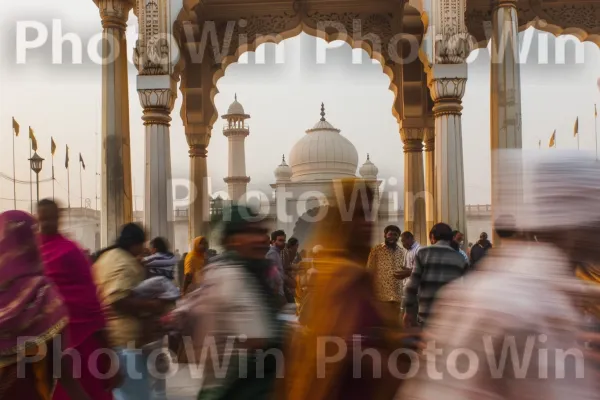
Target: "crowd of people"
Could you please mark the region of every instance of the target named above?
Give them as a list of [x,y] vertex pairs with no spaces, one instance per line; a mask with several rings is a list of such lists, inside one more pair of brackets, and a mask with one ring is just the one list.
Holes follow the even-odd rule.
[[[429,244],[418,243],[414,234],[392,225],[385,228],[382,242],[372,248],[372,222],[367,216],[375,195],[360,179],[345,179],[323,219],[314,223],[306,244],[280,230],[273,232],[246,206],[232,204],[225,210],[220,255],[209,254],[209,240],[200,236],[193,241],[190,252],[181,257],[170,251],[168,241],[158,237],[149,241],[141,225],[124,225],[115,244],[89,257],[74,242],[59,233],[59,208],[51,199],[39,202],[36,218],[20,210],[0,213],[0,399],[148,400],[157,398],[154,372],[164,367],[164,346],[172,350],[176,362],[202,365],[200,399],[287,399],[291,400],[378,399],[590,399],[597,398],[600,363],[600,271],[595,263],[600,255],[595,239],[600,220],[596,205],[600,197],[600,169],[595,161],[567,156],[538,161],[533,173],[535,190],[524,218],[506,214],[495,220],[496,236],[502,241],[494,248],[484,232],[477,243],[464,250],[464,235],[443,222],[434,225],[429,234]],[[359,189],[367,196],[352,196]]]

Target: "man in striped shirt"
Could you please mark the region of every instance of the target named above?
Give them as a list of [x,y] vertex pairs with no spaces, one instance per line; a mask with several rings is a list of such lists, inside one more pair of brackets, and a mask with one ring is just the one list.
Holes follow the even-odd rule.
[[451,227],[443,223],[434,226],[430,233],[431,246],[421,248],[416,255],[414,269],[404,290],[404,295],[402,307],[405,311],[403,320],[405,326],[415,326],[414,316],[418,312],[418,322],[422,324],[426,322],[432,304],[438,292],[443,286],[464,275],[467,270],[467,263],[463,256],[451,247],[453,236]]

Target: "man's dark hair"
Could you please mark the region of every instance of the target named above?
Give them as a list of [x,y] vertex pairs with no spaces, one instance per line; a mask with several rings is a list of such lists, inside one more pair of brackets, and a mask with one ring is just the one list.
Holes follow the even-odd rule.
[[452,230],[452,236],[454,237],[458,234],[462,234],[462,232],[458,230],[454,230],[453,232]]
[[292,237],[288,239],[287,243],[287,247],[289,248],[294,246],[298,244],[299,242],[297,238],[293,237]]
[[116,242],[116,247],[127,250],[136,245],[142,244],[146,241],[146,237],[144,229],[139,225],[135,223],[128,223],[122,227],[118,238]]
[[282,230],[277,230],[273,232],[272,231],[270,238],[271,241],[275,241],[278,237],[283,236],[285,237],[286,235],[284,231]]
[[430,238],[431,236],[437,241],[452,241],[453,237],[453,232],[452,228],[448,225],[444,223],[439,223],[434,225],[430,232]]
[[399,227],[394,225],[388,225],[384,230],[384,234],[386,234],[389,232],[396,232],[399,236],[401,233],[401,231]]
[[58,205],[54,200],[50,199],[42,199],[37,203],[37,207],[51,206],[57,209],[58,211],[59,207]]
[[155,237],[157,238],[152,239],[150,243],[150,247],[154,249],[156,249],[157,252],[162,253],[168,253],[168,242],[165,238],[159,237]]
[[495,222],[495,229],[496,233],[499,237],[504,239],[513,237],[516,233],[516,221],[512,215],[501,215]]
[[406,231],[401,234],[402,239],[403,238],[410,239],[414,239],[414,237],[413,233],[409,231]]

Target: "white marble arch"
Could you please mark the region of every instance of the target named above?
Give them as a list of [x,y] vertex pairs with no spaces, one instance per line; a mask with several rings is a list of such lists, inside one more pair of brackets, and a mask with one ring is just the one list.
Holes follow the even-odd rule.
[[[197,0],[183,1],[183,7],[173,24],[192,28],[197,35],[202,29],[202,22],[197,19],[202,10],[206,11],[206,19],[236,21],[246,13],[234,10],[236,6],[248,13],[248,26],[257,21],[257,27],[246,43],[236,43],[236,30],[233,35],[233,51],[214,64],[217,68],[207,71],[203,65],[193,65],[183,56],[175,70],[181,75],[181,90],[184,95],[182,114],[192,158],[191,170],[194,184],[199,188],[200,196],[191,206],[190,237],[201,235],[206,228],[207,194],[201,181],[207,177],[206,158],[212,127],[218,116],[214,104],[214,97],[217,93],[216,82],[223,76],[228,65],[237,61],[243,52],[254,51],[262,43],[276,43],[304,32],[329,42],[343,40],[353,48],[361,48],[382,65],[382,70],[390,79],[390,88],[396,99],[392,108],[393,114],[399,122],[406,151],[419,152],[420,157],[412,157],[407,172],[417,174],[408,181],[415,183],[415,187],[423,191],[424,183],[422,145],[425,128],[431,125],[430,104],[421,62],[422,57],[405,66],[392,61],[388,53],[387,44],[391,42],[393,35],[408,32],[420,39],[424,29],[419,12],[409,5],[388,0],[316,1],[274,1],[252,4],[240,1],[226,10],[218,7],[218,2],[201,2]],[[382,37],[384,46],[381,51],[366,40],[354,40],[352,34],[317,30],[317,22],[331,18],[345,25],[347,32],[353,32],[352,20],[348,15],[354,15],[352,10],[375,17],[367,27],[363,26],[363,34],[367,34],[371,28]],[[296,11],[295,15],[284,16],[277,14],[278,18],[285,18],[285,28],[278,29],[263,21],[273,18],[273,14],[287,6],[291,6]],[[408,224],[416,226],[424,242],[426,235],[425,204],[416,205],[418,212],[406,214],[418,216],[419,221]],[[189,84],[191,74],[202,75],[202,82],[191,88]],[[202,92],[201,106],[192,104],[191,97]],[[178,43],[184,51],[190,45],[180,34]],[[410,146],[406,147],[406,140],[419,141],[422,146]],[[411,85],[418,88],[416,96],[414,88],[409,94],[403,90]],[[300,10],[305,7],[312,7],[313,14]],[[276,10],[269,8],[272,3]],[[275,28],[275,32],[267,31]],[[177,27],[174,31],[177,37]]]

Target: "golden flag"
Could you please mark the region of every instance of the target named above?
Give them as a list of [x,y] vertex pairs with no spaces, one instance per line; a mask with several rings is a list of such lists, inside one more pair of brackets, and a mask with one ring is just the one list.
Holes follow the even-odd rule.
[[56,145],[53,139],[53,137],[51,137],[51,155],[54,156],[55,154],[56,149]]
[[556,145],[556,141],[555,143],[556,137],[556,130],[555,130],[552,135],[550,139],[549,146],[550,147],[555,147]]
[[574,137],[578,137],[577,136],[579,132],[579,121],[578,117],[577,117],[574,127]]
[[596,104],[594,105],[595,111],[595,118],[599,117],[598,116],[597,106]]
[[66,151],[65,164],[65,168],[68,169],[69,167],[69,148],[67,144],[66,146]]
[[12,126],[16,136],[18,137],[20,130],[20,126],[17,121],[16,121],[14,117],[12,117]]
[[541,139],[540,141],[539,139],[539,147],[541,150],[542,143]]
[[38,147],[37,144],[37,140],[35,137],[33,129],[30,126],[29,128],[29,138],[31,141],[31,146],[33,151],[37,151]]

